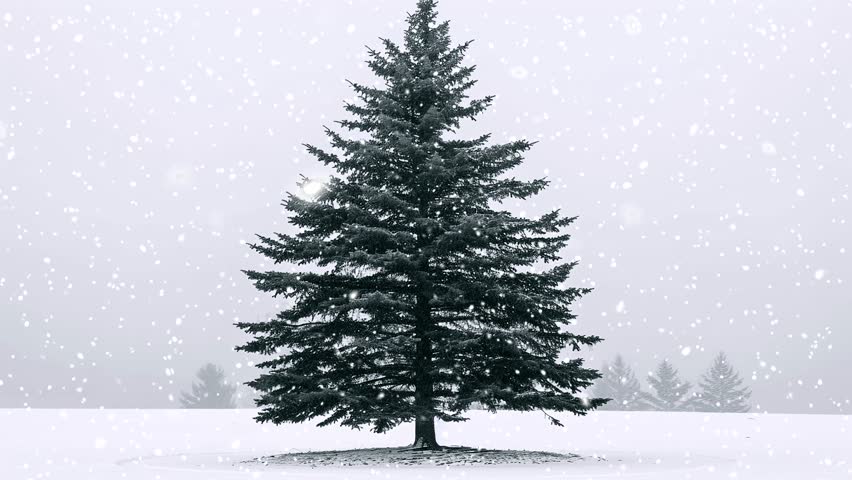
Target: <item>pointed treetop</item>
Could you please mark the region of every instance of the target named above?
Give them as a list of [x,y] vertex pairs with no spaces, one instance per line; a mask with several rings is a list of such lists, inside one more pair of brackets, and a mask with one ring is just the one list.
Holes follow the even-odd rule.
[[424,30],[431,26],[433,26],[437,18],[437,0],[418,0],[416,12],[408,15],[409,30],[419,29]]
[[420,57],[430,56],[430,60],[437,60],[437,53],[446,49],[450,45],[449,32],[449,20],[437,24],[437,2],[433,0],[419,0],[415,13],[409,14],[407,20],[408,26],[404,34],[407,51]]

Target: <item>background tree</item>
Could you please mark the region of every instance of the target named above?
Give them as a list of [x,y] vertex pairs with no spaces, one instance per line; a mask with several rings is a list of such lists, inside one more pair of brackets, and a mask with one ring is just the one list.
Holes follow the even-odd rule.
[[743,381],[730,365],[725,354],[721,351],[716,357],[713,364],[707,372],[702,376],[702,380],[699,384],[700,390],[690,401],[690,409],[709,412],[748,412],[750,408],[748,401],[751,395],[750,388],[742,386]]
[[246,384],[236,384],[235,401],[237,408],[256,408],[255,400],[257,396],[257,392]]
[[625,363],[621,355],[617,355],[612,364],[604,364],[602,371],[602,378],[595,382],[593,390],[596,396],[611,399],[608,403],[600,409],[615,410],[633,411],[653,409],[653,404],[650,396],[641,390],[640,383],[636,378],[631,367]]
[[234,396],[236,389],[236,385],[228,385],[225,379],[225,375],[223,369],[209,362],[196,372],[199,383],[192,383],[192,393],[182,392],[180,400],[183,408],[212,409],[219,409],[236,408],[236,404]]
[[570,237],[564,230],[574,219],[553,211],[528,219],[494,207],[507,199],[526,199],[546,188],[546,179],[523,181],[504,174],[521,163],[532,143],[524,139],[489,145],[490,134],[470,139],[455,136],[462,120],[475,118],[492,104],[493,96],[468,100],[474,67],[461,64],[471,42],[451,46],[448,22],[437,22],[434,0],[419,0],[416,12],[408,16],[403,45],[383,39],[383,52],[369,50],[368,67],[381,79],[382,87],[351,84],[360,102],[344,106],[354,118],[338,122],[349,135],[325,129],[334,151],[306,145],[308,152],[337,172],[324,186],[306,178],[302,196],[290,194],[284,204],[298,233],[262,236],[250,247],[278,264],[284,262],[304,267],[298,272],[246,271],[259,290],[290,299],[293,305],[266,322],[236,324],[254,337],[238,349],[272,356],[257,365],[266,371],[248,384],[260,392],[258,422],[282,423],[324,417],[318,425],[371,426],[374,432],[384,432],[403,422],[415,421],[415,447],[436,448],[435,419],[455,423],[475,401],[489,409],[546,410],[583,414],[606,401],[575,396],[600,376],[597,371],[583,367],[583,359],[558,360],[563,348],[596,344],[601,338],[567,331],[574,317],[569,305],[589,290],[564,286],[575,263],[560,263],[558,254]]
[[654,391],[652,399],[654,404],[657,409],[667,411],[677,411],[685,409],[686,396],[691,386],[690,382],[681,381],[677,371],[667,360],[663,360],[658,366],[655,374],[649,374],[648,378],[648,382]]

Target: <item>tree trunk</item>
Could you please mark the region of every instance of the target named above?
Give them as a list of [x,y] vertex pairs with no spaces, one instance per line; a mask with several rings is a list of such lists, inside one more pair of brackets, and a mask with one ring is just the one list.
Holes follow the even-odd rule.
[[422,417],[415,420],[415,439],[412,447],[420,449],[436,449],[440,448],[436,439],[434,417]]
[[431,376],[432,362],[432,340],[430,334],[431,321],[428,303],[429,295],[418,295],[415,314],[417,323],[415,329],[417,340],[415,364],[415,384],[414,401],[417,413],[415,420],[415,437],[412,448],[435,449],[439,448],[436,438],[435,432],[433,396],[433,381]]

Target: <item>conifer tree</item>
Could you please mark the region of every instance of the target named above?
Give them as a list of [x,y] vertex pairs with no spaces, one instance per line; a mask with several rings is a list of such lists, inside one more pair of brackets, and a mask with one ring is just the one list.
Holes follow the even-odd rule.
[[584,367],[582,359],[559,360],[562,350],[596,344],[600,337],[569,332],[572,302],[590,290],[565,285],[575,263],[560,263],[559,253],[570,237],[564,230],[575,220],[555,210],[529,219],[498,208],[502,200],[524,200],[546,188],[546,179],[521,180],[506,175],[534,144],[523,139],[492,145],[489,134],[467,139],[457,133],[462,121],[484,113],[495,97],[468,99],[475,67],[462,64],[471,42],[451,45],[448,22],[438,22],[435,0],[419,0],[415,13],[409,15],[402,45],[382,38],[383,51],[369,50],[368,67],[382,80],[379,87],[351,83],[359,101],[344,105],[353,118],[337,122],[348,134],[326,128],[332,150],[306,145],[308,152],[337,173],[321,186],[309,180],[302,195],[290,194],[283,203],[298,233],[260,236],[251,248],[278,264],[296,265],[299,271],[245,271],[259,290],[287,298],[292,304],[269,321],[236,324],[254,337],[238,349],[271,357],[257,365],[265,371],[249,384],[260,393],[258,422],[300,422],[320,416],[320,426],[336,423],[355,428],[367,425],[379,434],[410,420],[415,424],[414,447],[436,449],[435,420],[457,422],[475,401],[489,409],[536,410],[583,414],[606,401],[575,396],[600,376],[597,371]]
[[595,382],[593,390],[596,396],[611,399],[601,410],[619,410],[628,411],[651,410],[653,406],[650,396],[641,390],[641,386],[632,369],[623,359],[621,355],[617,355],[613,363],[604,365],[601,371],[603,377]]
[[748,400],[751,395],[750,388],[742,386],[743,382],[738,374],[728,362],[725,354],[721,351],[716,357],[713,364],[707,372],[702,376],[702,380],[699,384],[700,390],[690,401],[690,409],[708,412],[735,412],[744,413],[750,410]]
[[197,374],[200,383],[193,383],[191,393],[183,392],[180,400],[183,408],[212,409],[219,409],[236,408],[236,403],[234,397],[236,390],[236,386],[227,384],[223,369],[211,363],[209,363],[200,368]]
[[685,408],[685,398],[691,386],[689,382],[681,381],[676,370],[667,360],[663,360],[658,366],[655,374],[649,374],[648,381],[654,391],[652,399],[655,406],[658,410],[669,411],[679,411]]

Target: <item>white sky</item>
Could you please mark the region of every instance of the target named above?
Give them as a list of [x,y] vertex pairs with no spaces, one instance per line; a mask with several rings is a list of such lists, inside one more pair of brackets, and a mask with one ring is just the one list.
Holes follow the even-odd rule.
[[[573,281],[597,289],[578,308],[580,329],[607,339],[586,355],[595,367],[620,351],[642,376],[665,356],[692,382],[721,349],[754,389],[754,401],[770,411],[850,412],[850,328],[849,194],[852,121],[852,8],[848,2],[787,1],[657,1],[639,9],[634,2],[503,2],[443,0],[440,17],[451,19],[454,41],[476,38],[469,61],[478,65],[476,94],[498,94],[495,108],[461,134],[494,133],[496,142],[518,135],[540,140],[517,175],[551,177],[552,187],[532,203],[508,207],[533,215],[557,206],[580,217],[566,258],[582,258]],[[0,406],[168,406],[203,362],[220,362],[237,380],[251,379],[250,358],[229,349],[246,338],[230,323],[274,312],[272,300],[257,294],[239,270],[259,267],[261,259],[239,243],[254,235],[289,229],[278,203],[301,175],[325,173],[302,150],[302,142],[326,145],[321,126],[343,117],[342,102],[352,96],[344,80],[371,81],[363,63],[367,45],[379,47],[377,36],[400,39],[405,13],[415,1],[145,2],[10,0],[0,7]]]

